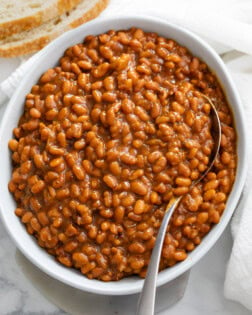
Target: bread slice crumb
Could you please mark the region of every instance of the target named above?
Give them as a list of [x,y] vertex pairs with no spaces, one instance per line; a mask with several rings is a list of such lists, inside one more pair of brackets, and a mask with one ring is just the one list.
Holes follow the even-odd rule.
[[68,30],[72,29],[96,17],[105,9],[109,2],[109,0],[82,0],[80,4],[76,6],[73,10],[58,17],[42,25],[31,30],[22,32],[8,37],[6,39],[0,40],[0,57],[15,57],[35,52],[41,49],[45,46],[52,40],[60,35],[64,32]]
[[48,21],[73,9],[77,5],[82,1],[80,0],[25,0],[21,1],[11,0],[1,0],[0,17],[0,39],[6,38],[8,36],[37,27]]

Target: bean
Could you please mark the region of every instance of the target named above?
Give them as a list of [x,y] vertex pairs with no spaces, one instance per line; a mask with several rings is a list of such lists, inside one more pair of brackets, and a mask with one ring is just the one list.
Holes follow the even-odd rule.
[[206,223],[208,220],[208,218],[209,216],[207,212],[202,212],[198,214],[197,218],[197,222],[200,224]]
[[27,223],[30,222],[31,218],[33,217],[32,212],[26,212],[22,217],[22,221],[23,223]]
[[88,258],[84,253],[80,252],[75,252],[72,257],[76,264],[76,266],[80,267],[88,263]]
[[190,178],[178,177],[177,177],[175,182],[177,182],[175,183],[179,186],[190,186],[192,182]]
[[184,176],[185,177],[189,177],[191,173],[191,171],[188,165],[184,164],[185,163],[180,163],[178,167],[178,170],[179,174]]
[[174,258],[178,261],[182,261],[186,259],[187,258],[187,254],[183,251],[176,251],[174,254]]
[[38,154],[35,154],[33,158],[34,160],[34,164],[35,164],[37,168],[43,168],[45,165],[45,163],[44,163],[42,155]]
[[136,164],[137,160],[136,157],[133,156],[129,154],[124,153],[126,154],[122,154],[120,157],[121,161],[126,164],[131,165],[132,165]]
[[219,184],[219,181],[217,180],[212,180],[208,182],[204,185],[204,191],[210,190],[211,189],[213,190],[217,188]]
[[134,206],[134,213],[137,214],[142,214],[145,210],[145,202],[143,200],[139,199],[140,200],[137,200]]
[[207,190],[204,194],[204,200],[209,201],[207,200],[211,200],[215,198],[216,193],[215,189],[209,189],[211,190]]
[[223,152],[221,156],[221,160],[223,164],[229,164],[231,160],[231,157],[229,153],[227,152]]
[[155,151],[151,153],[148,155],[148,160],[150,163],[154,163],[156,161],[161,157],[162,153],[159,151]]
[[116,187],[118,184],[116,177],[112,175],[105,175],[103,178],[104,182],[111,188],[113,189],[116,188]]
[[189,190],[188,187],[177,187],[179,188],[174,188],[173,190],[174,194],[180,196],[180,195],[184,195],[184,194],[188,193]]
[[140,181],[132,181],[131,183],[131,187],[132,191],[136,193],[137,194],[141,195],[145,195],[147,193],[148,189],[144,183]]
[[129,245],[128,249],[131,253],[140,254],[145,252],[145,249],[144,245],[139,242],[135,242],[133,243],[130,245]]
[[128,194],[125,198],[123,198],[121,202],[122,206],[127,207],[132,206],[135,200],[134,196],[132,194]]
[[49,224],[49,220],[45,212],[39,212],[37,215],[39,221],[43,226],[47,226]]
[[85,173],[82,167],[77,165],[74,165],[73,168],[73,172],[75,175],[79,180],[83,180],[85,177]]
[[114,214],[116,222],[121,223],[123,220],[125,213],[125,208],[121,206],[119,206],[115,208],[115,214]]
[[37,194],[41,192],[45,187],[45,185],[44,181],[40,180],[38,182],[34,184],[31,188],[31,192],[34,194]]
[[156,162],[153,167],[153,171],[156,173],[158,173],[165,169],[167,164],[167,161],[165,157],[163,156],[159,158]]

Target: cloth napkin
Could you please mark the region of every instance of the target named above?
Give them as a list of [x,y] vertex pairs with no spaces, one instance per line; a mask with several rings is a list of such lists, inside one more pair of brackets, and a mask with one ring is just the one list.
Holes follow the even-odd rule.
[[[193,0],[154,0],[111,0],[109,6],[100,16],[104,17],[126,15],[150,15],[165,19],[170,22],[176,23],[193,31],[206,39],[216,50],[220,54],[224,57],[225,62],[236,82],[241,94],[244,104],[248,121],[249,131],[252,139],[252,108],[250,105],[252,102],[252,57],[235,53],[223,54],[229,51],[235,50],[252,55],[252,1],[248,0],[213,0],[209,1]],[[252,195],[249,188],[252,184],[252,163],[251,165],[242,203],[236,212],[232,221],[232,232],[234,239],[234,243],[230,259],[228,264],[224,290],[226,297],[237,301],[252,310],[252,199]],[[0,105],[7,101],[12,95],[26,71],[31,67],[36,59],[40,57],[40,51],[27,60],[21,58],[21,66],[8,78],[0,85]],[[231,55],[233,57],[225,60],[225,57]]]
[[[248,160],[249,164],[247,179],[244,191],[244,195],[240,205],[236,211],[231,224],[231,231],[233,236],[234,242],[231,254],[227,268],[224,290],[225,296],[228,298],[239,302],[252,311],[252,193],[251,189],[252,183],[252,163],[251,159],[252,153],[252,142],[249,141],[248,146],[249,156]],[[227,61],[225,62],[230,72],[240,93],[245,109],[247,120],[247,125],[248,139],[252,139],[252,88],[252,56],[244,55]]]

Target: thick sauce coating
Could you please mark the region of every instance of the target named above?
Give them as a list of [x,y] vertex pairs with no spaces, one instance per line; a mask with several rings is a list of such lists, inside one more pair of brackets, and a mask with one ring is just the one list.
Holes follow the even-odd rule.
[[[16,213],[27,227],[27,231],[35,236],[39,244],[66,266],[77,268],[90,279],[95,278],[105,281],[116,280],[134,274],[144,277],[166,205],[173,196],[185,195],[167,230],[160,266],[163,269],[185,259],[188,253],[198,245],[214,224],[219,222],[235,177],[236,161],[236,137],[231,114],[218,81],[205,64],[174,41],[160,37],[154,33],[145,33],[140,29],[133,28],[126,31],[113,31],[97,36],[87,36],[83,43],[69,48],[60,60],[59,65],[43,74],[26,98],[24,112],[14,133],[15,138],[9,141],[9,146],[12,152],[13,172],[9,187],[17,203]],[[213,146],[210,107],[201,93],[206,94],[216,106],[222,123],[222,136],[220,153],[214,167],[205,180],[190,191],[190,185],[207,168]]]

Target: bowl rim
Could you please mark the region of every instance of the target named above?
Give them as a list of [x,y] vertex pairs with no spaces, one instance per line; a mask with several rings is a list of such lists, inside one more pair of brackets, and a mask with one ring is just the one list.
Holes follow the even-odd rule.
[[[228,204],[219,224],[213,227],[204,239],[203,244],[198,246],[188,257],[186,260],[162,271],[158,274],[157,286],[160,286],[176,278],[188,270],[205,255],[208,251],[215,243],[222,233],[227,225],[234,211],[240,197],[245,182],[247,170],[247,138],[245,130],[245,116],[240,97],[234,84],[232,79],[229,74],[224,63],[211,46],[202,39],[190,31],[180,26],[170,23],[165,20],[148,16],[126,16],[119,17],[99,18],[85,24],[62,35],[52,42],[37,54],[37,58],[34,62],[31,69],[29,69],[11,98],[5,111],[2,120],[0,128],[0,143],[2,143],[4,138],[4,131],[8,126],[8,118],[16,105],[16,100],[19,106],[23,106],[23,101],[18,101],[19,95],[30,77],[36,70],[35,68],[48,57],[58,45],[69,40],[77,33],[88,31],[92,34],[92,27],[97,26],[104,30],[99,33],[105,32],[110,28],[120,29],[116,25],[130,24],[137,27],[143,28],[142,24],[150,23],[150,27],[154,25],[170,29],[182,36],[188,37],[197,45],[204,49],[208,55],[212,57],[219,66],[231,94],[234,106],[237,110],[238,118],[240,122],[238,140],[240,144],[242,153],[239,157],[236,178],[232,191],[229,196],[229,200],[232,199],[232,204]],[[120,280],[116,282],[119,285],[115,285],[111,282],[105,283],[100,281],[94,280],[83,281],[83,283],[76,283],[71,278],[60,273],[56,273],[41,262],[23,245],[18,236],[13,231],[5,216],[1,197],[0,204],[0,214],[3,222],[9,234],[20,251],[35,265],[50,276],[62,282],[78,289],[93,293],[105,295],[125,295],[137,293],[141,290],[143,283],[143,279],[132,279],[127,285]],[[0,147],[0,163],[1,165],[2,148],[2,144]],[[2,191],[2,187],[0,184],[0,195],[3,196]],[[49,256],[46,251],[45,254]]]

